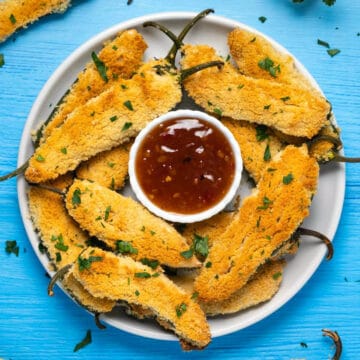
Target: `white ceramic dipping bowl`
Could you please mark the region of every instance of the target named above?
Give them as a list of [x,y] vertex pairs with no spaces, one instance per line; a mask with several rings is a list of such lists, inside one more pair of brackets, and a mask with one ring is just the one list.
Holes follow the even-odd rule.
[[[211,217],[225,208],[233,199],[239,187],[242,173],[243,165],[240,149],[238,144],[231,132],[217,119],[203,112],[190,110],[175,110],[167,113],[150,122],[138,135],[135,140],[130,152],[129,165],[129,174],[131,187],[139,201],[152,213],[166,220],[177,223],[191,223],[200,221]],[[233,153],[235,161],[235,170],[232,182],[226,194],[216,203],[212,206],[200,212],[188,214],[177,213],[165,210],[154,204],[141,187],[138,178],[135,167],[136,159],[139,149],[147,135],[161,123],[171,120],[180,119],[198,119],[201,121],[206,122],[217,128],[227,139]]]

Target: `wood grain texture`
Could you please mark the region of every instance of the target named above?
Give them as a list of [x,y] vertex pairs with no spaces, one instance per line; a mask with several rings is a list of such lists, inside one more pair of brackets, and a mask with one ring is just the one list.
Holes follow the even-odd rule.
[[[342,359],[357,359],[360,353],[359,333],[360,329],[360,166],[352,163],[346,167],[346,197],[340,225],[334,240],[335,254],[333,261],[322,263],[317,272],[295,297],[270,317],[244,330],[214,340],[204,352],[183,353],[177,342],[157,341],[143,338],[109,327],[104,331],[97,329],[91,316],[57,289],[55,297],[49,298],[46,293],[48,280],[27,239],[18,208],[15,178],[0,185],[0,359],[106,359],[110,358],[125,359],[216,359],[276,360],[281,359],[329,359],[334,351],[332,342],[321,334],[322,327],[337,330],[342,338],[344,347]],[[65,14],[46,17],[27,29],[19,32],[0,45],[0,53],[4,54],[5,64],[0,70],[0,175],[15,168],[22,129],[35,98],[48,78],[61,62],[76,48],[95,34],[115,24],[131,18],[157,12],[172,11],[198,11],[212,6],[216,13],[258,28],[285,46],[308,68],[332,103],[341,130],[347,156],[360,156],[360,73],[359,69],[360,45],[359,27],[360,1],[338,0],[334,7],[327,7],[319,0],[306,0],[301,4],[293,4],[291,0],[190,1],[184,0],[180,2],[135,0],[128,6],[125,0],[74,0],[73,5]],[[88,328],[92,331],[93,343],[75,354],[72,349],[85,335]],[[5,240],[17,240],[21,250],[18,257],[5,253]],[[326,52],[326,48],[317,45],[317,39],[325,40],[342,52],[332,59]],[[268,18],[264,24],[257,19],[262,15]]]

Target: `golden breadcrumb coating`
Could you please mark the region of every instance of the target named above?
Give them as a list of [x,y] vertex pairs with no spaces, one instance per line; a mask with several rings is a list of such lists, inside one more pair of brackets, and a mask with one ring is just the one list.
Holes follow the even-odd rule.
[[[151,309],[160,323],[165,323],[183,340],[187,343],[198,348],[205,348],[211,340],[210,330],[205,315],[198,304],[192,300],[190,295],[177,286],[164,275],[128,257],[117,256],[113,253],[94,248],[89,248],[80,255],[79,262],[72,267],[71,272],[74,276],[93,297],[107,298],[115,301],[120,300]],[[91,263],[87,268],[81,267],[81,262],[87,260]]]
[[[244,168],[248,171],[249,175],[253,178],[256,183],[260,180],[263,171],[267,166],[271,158],[268,158],[269,154],[273,158],[285,146],[273,133],[270,129],[266,129],[263,127],[243,121],[234,120],[227,118],[222,118],[222,122],[232,133],[239,144],[242,156]],[[262,131],[257,131],[258,129]]]
[[83,306],[90,311],[96,313],[103,313],[110,312],[116,305],[116,301],[105,298],[101,298],[92,296],[74,276],[70,271],[63,277],[62,284],[69,293],[79,304]]
[[228,227],[221,238],[216,241],[210,249],[207,261],[211,262],[211,267],[203,267],[195,282],[195,289],[199,294],[199,298],[204,302],[225,300],[232,294],[243,287],[255,273],[257,269],[275,254],[277,249],[285,243],[309,214],[309,207],[317,186],[319,167],[315,159],[309,157],[305,146],[299,148],[292,146],[288,146],[269,164],[252,195],[247,197],[242,204],[236,218]]
[[213,240],[221,236],[229,224],[232,220],[236,212],[226,212],[224,211],[217,214],[209,219],[204,220],[200,222],[191,223],[187,224],[182,234],[187,240],[188,244],[192,244],[194,234],[197,234],[203,237],[208,236],[208,245],[212,247]]
[[[280,84],[274,81],[265,79],[256,79],[243,75],[234,68],[230,62],[225,62],[223,69],[210,68],[194,74],[185,79],[184,87],[191,98],[208,112],[218,114],[238,120],[243,120],[272,127],[286,134],[310,138],[317,134],[324,125],[328,114],[330,110],[330,106],[324,97],[313,91],[289,84]],[[181,48],[184,55],[181,62],[183,68],[191,67],[207,61],[221,60],[212,47],[205,45],[186,45]]]
[[[291,56],[281,53],[266,39],[260,35],[238,28],[236,28],[228,34],[228,43],[231,54],[238,66],[241,73],[244,75],[260,79],[267,79],[282,83],[292,84],[309,89],[313,91],[317,91],[304,74],[300,72]],[[334,150],[340,150],[331,142],[323,140],[311,147],[310,155],[314,157],[319,161],[328,161]],[[339,129],[334,126],[334,122],[331,117],[324,125],[319,134],[320,135],[329,135],[336,139],[340,139]],[[280,65],[281,71],[277,74],[276,78],[272,77],[269,72],[260,67],[258,63],[267,58],[274,62],[274,66]],[[278,132],[279,139],[285,142],[299,145],[307,140],[305,139],[288,137]]]
[[29,162],[29,166],[24,174],[29,182],[37,183],[56,178],[60,175],[74,169],[83,161],[87,160],[99,153],[113,148],[127,141],[134,136],[152,120],[172,109],[181,99],[181,89],[177,75],[167,68],[168,63],[164,60],[153,60],[146,63],[140,68],[138,73],[128,80],[123,80],[124,87],[115,84],[85,104],[76,108],[67,118],[61,127],[54,129],[46,141],[38,147]]
[[2,42],[17,30],[23,28],[39,19],[41,17],[51,13],[62,13],[67,9],[70,4],[70,0],[46,0],[42,1],[36,0],[2,0],[0,3],[0,42]]
[[101,185],[109,188],[113,190],[119,190],[123,188],[125,184],[125,181],[128,175],[128,169],[129,153],[132,141],[115,148],[96,155],[96,156],[80,164],[79,168],[76,171],[77,178],[90,180],[96,182]]
[[[292,56],[285,54],[274,47],[267,39],[260,35],[240,28],[236,28],[228,34],[228,44],[231,55],[235,61],[241,73],[247,76],[260,79],[274,80],[278,82],[291,84],[309,89],[313,89],[313,87],[307,78],[298,69]],[[272,60],[275,67],[279,65],[280,69],[275,78],[270,74],[270,72],[260,67],[258,63],[262,61],[266,58]]]
[[[184,238],[168,223],[152,214],[140,204],[131,198],[123,196],[98,184],[83,180],[75,180],[66,196],[66,206],[69,213],[80,226],[92,235],[103,241],[112,249],[116,250],[118,240],[129,242],[136,249],[136,253],[128,253],[138,260],[145,258],[158,261],[163,264],[176,268],[181,267],[197,267],[201,264],[193,257],[188,260],[181,256],[181,252],[188,250],[189,246]],[[80,197],[80,203],[74,202],[74,196]]]
[[338,151],[342,148],[342,144],[340,138],[340,129],[334,125],[332,121],[328,121],[328,124],[320,131],[319,136],[329,136],[335,139],[337,139],[340,145],[338,146],[332,142],[327,140],[321,140],[311,145],[309,151],[310,155],[317,159],[317,161],[322,162],[327,162],[331,160],[334,154],[334,151]]
[[75,108],[84,104],[90,99],[97,96],[102,92],[108,88],[114,83],[121,84],[122,79],[126,79],[131,77],[141,64],[143,55],[147,46],[141,34],[134,29],[130,29],[120,33],[111,41],[106,42],[97,57],[103,62],[107,69],[106,73],[108,81],[104,81],[96,67],[94,61],[87,63],[84,70],[78,75],[78,79],[70,88],[68,92],[61,101],[50,121],[45,127],[42,132],[42,143],[50,135],[53,129],[60,126],[65,120],[68,114],[72,112]]
[[[45,249],[54,268],[60,268],[75,261],[80,253],[86,246],[86,241],[89,237],[68,214],[66,210],[62,196],[58,194],[48,190],[36,187],[30,187],[28,194],[29,209],[32,221],[36,230],[39,234],[41,244]],[[48,184],[49,186],[63,190],[73,182],[71,175],[65,175]]]
[[[276,261],[269,261],[259,268],[255,274],[242,288],[235,292],[228,298],[222,301],[212,301],[206,302],[198,301],[207,316],[214,316],[235,313],[260,304],[269,300],[278,292],[282,280],[282,276],[285,265],[284,260],[280,260]],[[175,284],[181,287],[194,297],[194,282],[198,273],[198,269],[191,271],[184,271],[180,274],[170,277]]]
[[[237,312],[245,309],[249,307],[257,305],[270,299],[275,295],[279,288],[282,278],[282,274],[285,262],[281,260],[279,261],[270,261],[261,266],[249,281],[249,282],[225,300],[216,302],[203,302],[199,301],[200,305],[208,316],[212,316]],[[234,219],[236,212],[222,212],[207,220],[200,222],[187,225],[183,233],[190,244],[192,241],[192,236],[196,234],[203,237],[207,236],[210,248],[213,243],[218,241]],[[176,275],[169,278],[185,290],[190,294],[194,294],[194,282],[199,273],[198,269],[194,270],[179,270]],[[284,246],[284,252],[289,252],[288,246]],[[205,258],[204,264],[209,264]]]

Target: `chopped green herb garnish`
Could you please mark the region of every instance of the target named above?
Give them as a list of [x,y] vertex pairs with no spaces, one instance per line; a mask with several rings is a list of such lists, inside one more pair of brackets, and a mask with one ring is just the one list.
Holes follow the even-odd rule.
[[333,48],[335,49],[328,49],[327,52],[331,57],[333,57],[341,52],[339,49]]
[[264,16],[261,16],[257,19],[262,23],[263,23],[268,19]]
[[116,51],[117,49],[118,51],[118,48],[115,44],[114,46],[113,44],[112,49]]
[[212,266],[212,262],[208,261],[209,262],[206,262],[205,266],[206,268],[210,268]]
[[157,268],[159,264],[159,261],[157,260],[151,260],[147,258],[144,258],[140,260],[142,264],[146,265],[152,268],[153,269]]
[[135,110],[133,108],[133,106],[130,100],[128,100],[123,103],[125,107],[131,111]]
[[1,53],[0,54],[0,68],[5,65],[4,55]]
[[110,188],[111,190],[115,190],[115,180],[112,176],[111,181]]
[[256,37],[252,38],[253,39],[249,42],[252,43],[256,41]]
[[264,197],[263,198],[263,205],[258,207],[257,209],[261,210],[265,210],[268,209],[269,205],[270,205],[274,202],[268,199],[270,198],[267,198],[266,196]]
[[283,183],[286,185],[290,184],[294,178],[292,174],[293,173],[289,173],[289,174],[283,177]]
[[14,15],[12,13],[9,18],[10,22],[13,24],[15,24],[17,21]]
[[100,256],[89,256],[89,258],[88,259],[80,257],[79,255],[78,260],[79,270],[82,271],[86,269],[90,269],[92,263],[95,262],[102,261],[103,258]]
[[113,168],[115,165],[115,163],[113,162],[108,162],[107,165],[111,168]]
[[271,153],[269,144],[267,144],[264,152],[264,156],[263,157],[264,161],[269,161],[271,158]]
[[185,303],[181,303],[181,304],[176,306],[176,313],[177,317],[181,317],[185,312],[187,309],[187,305]]
[[119,253],[124,254],[137,254],[138,252],[138,250],[132,246],[133,245],[129,242],[121,240],[118,240],[116,243],[116,249]]
[[225,60],[227,62],[229,62],[231,58],[230,55],[231,54],[228,54]]
[[60,151],[64,154],[66,155],[67,153],[67,148],[64,147],[63,149],[62,147]]
[[133,125],[132,122],[125,122],[125,123],[122,128],[121,131],[125,131],[127,130]]
[[267,127],[263,125],[259,125],[257,126],[256,127],[256,137],[257,141],[261,142],[262,141],[268,138],[270,136],[267,133]]
[[111,117],[110,116],[110,121],[113,122],[117,120],[119,118],[117,117],[119,116],[115,115]]
[[282,275],[282,273],[280,272],[276,272],[278,273],[274,273],[272,276],[274,280],[275,280],[279,279]]
[[280,98],[280,99],[285,102],[291,99],[290,98],[289,96],[287,96]]
[[85,336],[82,341],[77,344],[76,345],[73,351],[76,352],[81,349],[88,345],[92,342],[91,334],[91,330],[87,330],[87,332]]
[[145,230],[145,226],[143,225],[140,230],[144,232]]
[[45,159],[42,155],[38,154],[40,155],[37,155],[36,160],[39,162],[44,162],[45,160]]
[[272,77],[276,77],[280,72],[280,65],[275,66],[275,65],[274,61],[267,57],[265,59],[261,60],[258,62],[258,66],[262,69],[268,71],[269,73]]
[[19,252],[19,247],[16,240],[7,240],[5,243],[5,250],[7,254],[15,254],[18,258]]
[[244,84],[240,84],[236,87],[239,89],[242,89],[244,86]]
[[335,4],[336,0],[322,0],[326,5],[331,6]]
[[140,293],[137,289],[135,292],[136,297],[137,296],[141,295],[140,294]]
[[104,220],[106,221],[108,220],[111,209],[111,208],[110,204],[105,210],[104,216]]
[[122,84],[120,85],[123,90],[124,88],[124,90],[128,88],[125,84]]
[[156,232],[152,230],[150,230],[150,233],[153,237],[156,233]]
[[94,51],[93,53],[92,51],[91,56],[96,67],[102,79],[106,82],[108,82],[108,78],[106,73],[107,69],[107,68],[104,63],[98,57]]
[[55,244],[55,248],[59,249],[58,250],[66,252],[67,251],[69,247],[61,242],[59,242]]
[[137,278],[150,278],[151,276],[151,274],[147,272],[138,272],[133,275]]
[[197,293],[199,292],[194,292],[191,297],[191,299],[196,300],[197,299],[199,294]]
[[72,198],[72,205],[75,206],[80,205],[81,203],[81,193],[80,188],[79,190],[78,188],[74,190]]
[[60,262],[62,259],[61,255],[58,251],[55,255],[56,257],[56,262]]
[[195,254],[200,257],[205,258],[207,257],[209,249],[208,248],[208,236],[203,237],[197,234],[194,234],[193,241],[193,242],[189,250],[184,251],[180,253],[185,259],[189,259],[190,258]]
[[270,109],[271,105],[270,103],[269,105],[265,105],[264,108],[264,110],[266,110]]
[[317,44],[323,46],[327,48],[330,48],[330,46],[328,42],[318,39],[317,40]]
[[268,168],[267,171],[269,172],[273,172],[277,170],[276,168]]
[[220,115],[218,116],[222,116],[222,110],[218,108],[214,108],[213,110],[215,114]]
[[194,251],[191,247],[189,250],[184,251],[179,254],[186,259],[188,259],[192,257],[194,253]]
[[205,258],[208,256],[209,249],[208,244],[208,236],[203,237],[197,234],[194,234],[193,243],[195,254],[199,255]]

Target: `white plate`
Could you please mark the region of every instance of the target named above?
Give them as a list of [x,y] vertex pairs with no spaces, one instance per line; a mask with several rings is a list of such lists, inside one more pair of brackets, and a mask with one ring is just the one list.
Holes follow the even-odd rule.
[[[98,51],[105,40],[113,37],[120,31],[131,28],[135,28],[142,33],[149,46],[145,58],[160,57],[165,56],[172,43],[168,38],[154,28],[143,28],[142,23],[151,20],[160,22],[172,30],[175,34],[179,34],[185,24],[196,15],[195,13],[181,12],[149,15],[121,23],[103,32],[89,40],[75,51],[63,62],[46,83],[37,98],[28,117],[22,136],[18,160],[19,165],[23,164],[33,152],[30,133],[43,121],[48,118],[52,109],[49,105],[57,103],[76,78],[78,74],[90,59],[90,55],[93,50]],[[237,314],[210,319],[211,332],[213,337],[221,336],[244,328],[253,324],[270,315],[293,297],[309,279],[316,270],[323,259],[326,252],[325,246],[321,245],[316,241],[303,241],[297,254],[287,265],[280,290],[272,300],[261,305]],[[333,240],[340,218],[343,204],[345,185],[345,169],[343,164],[329,164],[322,167],[318,192],[315,197],[311,209],[311,215],[305,222],[304,226],[322,232]],[[191,43],[204,43],[215,47],[222,55],[227,56],[226,35],[235,27],[240,27],[260,34],[259,32],[243,24],[224,18],[211,15],[199,22],[186,37],[185,41]],[[167,340],[175,340],[174,336],[164,331],[152,322],[142,322],[117,312],[103,317],[103,320],[117,328],[146,337]],[[30,241],[35,252],[45,269],[48,269],[48,258],[38,251],[38,237],[33,228],[30,218],[26,197],[27,185],[23,177],[18,177],[18,197],[22,218]],[[316,87],[318,87],[315,81],[302,65],[297,60],[297,66],[306,74]],[[271,39],[265,36],[270,41],[281,51],[288,53],[288,51]]]

